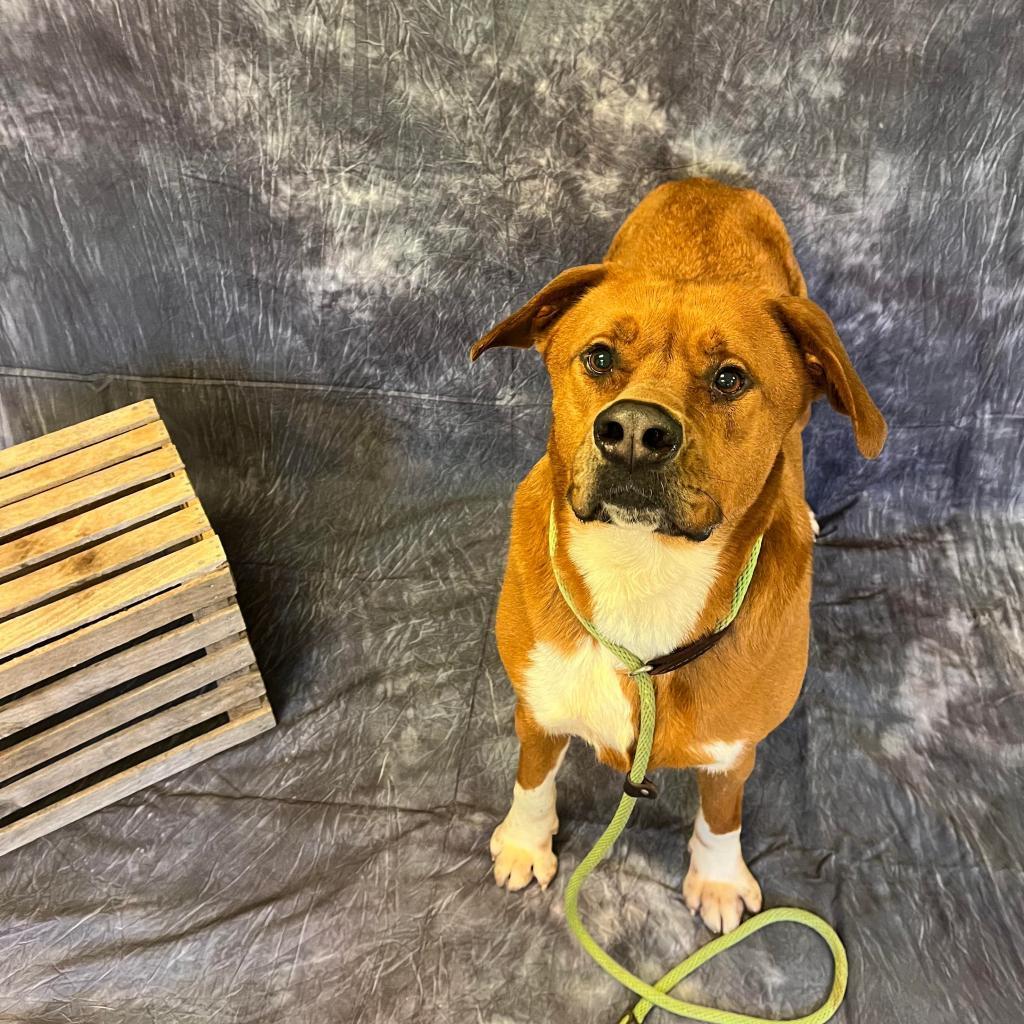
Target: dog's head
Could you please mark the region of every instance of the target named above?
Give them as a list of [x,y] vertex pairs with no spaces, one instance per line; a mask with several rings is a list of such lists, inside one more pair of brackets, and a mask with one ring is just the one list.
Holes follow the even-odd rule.
[[850,418],[858,449],[868,458],[878,456],[886,436],[886,424],[853,368],[828,316],[806,297],[774,295],[742,283],[694,283],[647,278],[610,262],[573,268],[560,274],[520,309],[490,331],[472,347],[472,359],[494,346],[538,347],[549,372],[553,391],[553,421],[549,452],[568,477],[567,497],[577,517],[704,541],[721,523],[741,517],[760,494],[787,435],[806,419],[811,401],[824,393],[837,410]]

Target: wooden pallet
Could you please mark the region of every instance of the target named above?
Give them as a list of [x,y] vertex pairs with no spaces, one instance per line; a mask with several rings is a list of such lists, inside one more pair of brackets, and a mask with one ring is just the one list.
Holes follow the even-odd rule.
[[224,552],[198,501],[152,400],[147,400],[0,452],[0,855],[14,849],[274,726],[274,721],[246,634]]

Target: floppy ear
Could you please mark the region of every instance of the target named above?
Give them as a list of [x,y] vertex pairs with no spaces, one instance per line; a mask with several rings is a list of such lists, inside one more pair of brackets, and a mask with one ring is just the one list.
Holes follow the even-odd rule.
[[832,407],[851,419],[858,450],[867,458],[876,458],[882,449],[887,435],[887,425],[856,372],[827,314],[810,299],[792,296],[777,298],[773,304],[776,317],[801,350],[808,373],[816,389],[816,394],[826,394]]
[[521,308],[494,327],[474,344],[470,353],[471,360],[475,360],[481,353],[490,348],[500,346],[527,348],[534,344],[539,332],[552,324],[589,288],[603,280],[607,270],[606,264],[591,264],[568,269],[562,272],[535,295]]

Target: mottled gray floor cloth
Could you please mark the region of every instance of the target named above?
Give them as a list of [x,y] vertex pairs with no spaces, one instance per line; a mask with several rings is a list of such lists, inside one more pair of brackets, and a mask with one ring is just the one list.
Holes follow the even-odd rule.
[[[612,809],[619,781],[574,746],[559,797],[561,873],[551,891],[508,895],[490,883],[486,838],[506,806],[514,771],[512,699],[491,639],[512,488],[544,445],[549,391],[533,354],[500,352],[470,369],[468,343],[565,265],[599,258],[622,217],[653,183],[699,171],[765,190],[787,221],[813,294],[831,313],[893,429],[882,460],[862,463],[841,419],[820,407],[807,433],[809,495],[824,529],[816,554],[813,652],[805,692],[789,720],[764,744],[745,808],[745,844],[769,905],[806,905],[834,921],[848,944],[852,970],[845,1024],[1015,1022],[1024,1018],[1022,567],[1024,562],[1019,325],[1024,311],[1020,9],[1011,2],[695,4],[625,0],[526,2],[0,0],[0,440],[11,443],[149,395],[156,398],[231,559],[279,729],[0,860],[0,1021],[120,1023],[613,1022],[628,1000],[571,942],[559,902],[566,879]],[[664,798],[646,807],[584,900],[599,937],[652,978],[708,937],[678,896],[696,788],[688,774],[662,774]],[[786,927],[760,936],[680,987],[684,997],[790,1017],[814,1007],[828,985],[827,955],[816,938]]]

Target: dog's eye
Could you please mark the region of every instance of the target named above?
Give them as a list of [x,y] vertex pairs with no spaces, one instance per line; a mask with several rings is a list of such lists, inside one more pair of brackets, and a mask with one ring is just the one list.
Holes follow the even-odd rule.
[[597,344],[588,349],[581,357],[584,367],[591,376],[599,376],[609,373],[614,367],[614,354],[611,348],[602,344]]
[[744,391],[747,385],[747,378],[743,371],[737,367],[728,365],[720,368],[714,378],[713,385],[716,391],[722,395],[729,397],[736,397]]

